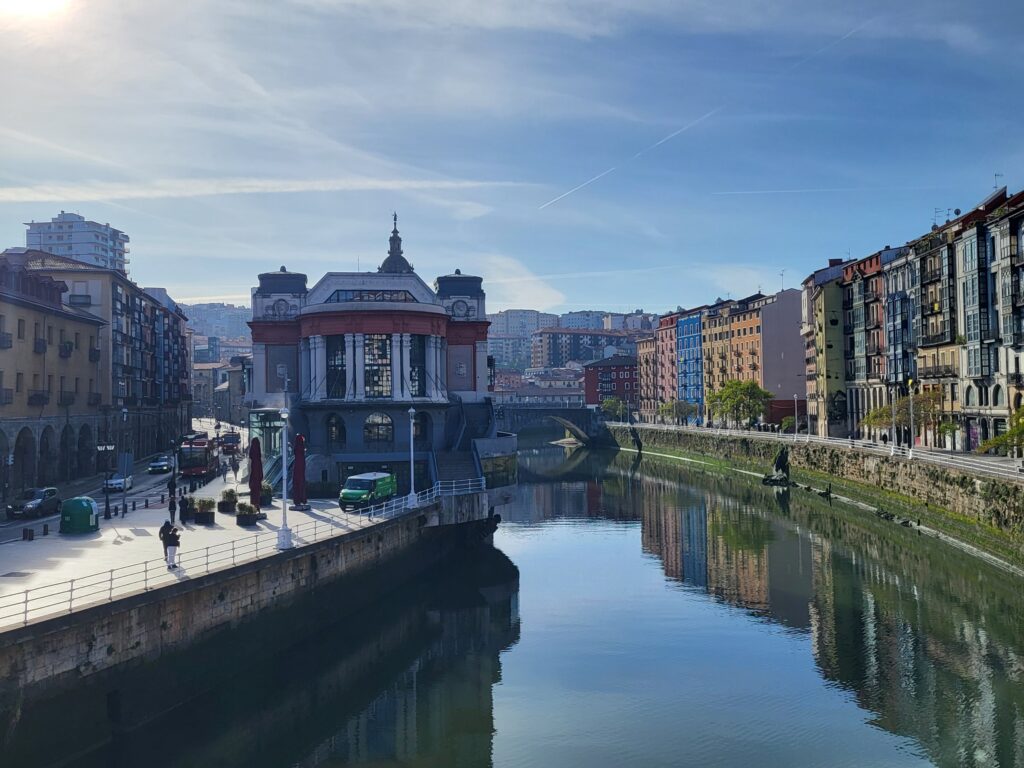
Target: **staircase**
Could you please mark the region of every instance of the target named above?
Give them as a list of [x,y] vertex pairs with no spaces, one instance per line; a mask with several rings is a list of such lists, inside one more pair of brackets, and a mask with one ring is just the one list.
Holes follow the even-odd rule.
[[[268,461],[264,463],[264,481],[270,484],[276,491],[281,490],[282,472],[282,459],[279,454]],[[288,464],[288,471],[291,473],[294,459],[290,452]]]
[[468,451],[448,452],[437,452],[435,456],[437,471],[437,480],[444,481],[473,479],[480,476],[473,453]]
[[489,400],[483,403],[462,404],[465,421],[465,426],[457,449],[463,451],[471,451],[474,439],[491,436],[494,423],[493,403]]

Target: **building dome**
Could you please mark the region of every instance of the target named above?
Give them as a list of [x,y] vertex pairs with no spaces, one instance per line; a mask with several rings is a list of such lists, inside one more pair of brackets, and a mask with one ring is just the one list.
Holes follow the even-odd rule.
[[414,272],[412,265],[404,258],[403,254],[401,238],[397,229],[397,213],[393,214],[394,225],[389,242],[389,254],[378,269],[379,273],[401,274],[405,274]]

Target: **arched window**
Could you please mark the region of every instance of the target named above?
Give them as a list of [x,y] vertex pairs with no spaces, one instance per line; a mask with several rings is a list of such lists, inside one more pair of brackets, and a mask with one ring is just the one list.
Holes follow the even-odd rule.
[[374,445],[379,447],[385,445],[393,444],[394,438],[394,431],[392,419],[387,414],[376,412],[370,414],[365,421],[363,432],[364,443],[368,446]]
[[336,414],[330,414],[326,421],[326,427],[327,447],[331,450],[336,450],[344,448],[346,439],[345,428],[343,420]]
[[966,406],[975,406],[974,388],[971,386],[967,386],[964,395],[964,401]]
[[994,385],[992,392],[992,404],[995,406],[1000,406],[1004,405],[1003,392],[1003,388],[999,385]]

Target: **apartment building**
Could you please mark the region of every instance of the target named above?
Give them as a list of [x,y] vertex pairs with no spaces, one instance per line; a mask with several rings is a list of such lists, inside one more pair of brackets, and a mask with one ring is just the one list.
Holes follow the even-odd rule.
[[801,331],[805,347],[805,374],[808,424],[812,433],[821,436],[847,436],[847,411],[845,385],[845,370],[843,350],[843,292],[841,284],[845,262],[841,259],[829,259],[829,266],[815,271],[803,281],[801,296]]

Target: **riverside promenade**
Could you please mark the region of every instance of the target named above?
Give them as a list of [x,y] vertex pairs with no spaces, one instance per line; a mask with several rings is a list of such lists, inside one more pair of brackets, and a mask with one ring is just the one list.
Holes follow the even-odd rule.
[[[48,536],[38,536],[32,541],[14,541],[0,546],[0,633],[49,617],[68,613],[276,554],[283,512],[281,499],[275,499],[272,508],[264,508],[268,518],[252,527],[239,527],[232,515],[217,513],[214,526],[176,523],[181,531],[181,544],[178,554],[179,569],[168,570],[157,530],[170,517],[166,505],[130,511],[126,518],[101,519],[98,533],[61,535],[54,526]],[[309,511],[287,510],[295,548],[358,531],[408,512],[405,496],[360,514],[340,512],[333,500],[311,500]],[[426,505],[440,497],[482,491],[482,480],[440,484],[418,495],[420,504]],[[216,479],[197,490],[193,497],[218,499],[226,487],[245,492],[246,487],[229,476],[227,481]]]

